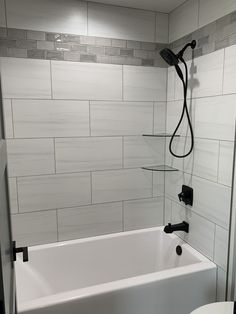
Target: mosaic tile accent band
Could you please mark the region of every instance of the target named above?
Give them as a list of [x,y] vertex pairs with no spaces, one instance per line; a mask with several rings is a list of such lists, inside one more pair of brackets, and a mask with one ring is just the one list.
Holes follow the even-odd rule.
[[56,33],[51,33],[36,31],[7,28],[0,28],[0,56],[9,57],[29,58],[38,59],[59,60],[81,62],[87,62],[126,65],[145,66],[167,67],[166,65],[160,57],[159,52],[166,44],[155,43],[134,41],[96,37]]

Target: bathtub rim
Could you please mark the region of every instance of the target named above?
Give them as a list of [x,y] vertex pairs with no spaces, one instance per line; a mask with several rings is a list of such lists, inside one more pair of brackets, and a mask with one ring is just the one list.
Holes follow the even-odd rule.
[[[181,245],[199,260],[199,262],[185,266],[178,267],[156,272],[145,274],[101,284],[83,288],[66,291],[32,300],[20,303],[18,303],[18,309],[19,313],[33,310],[43,308],[46,306],[53,306],[72,301],[85,299],[94,296],[105,294],[111,292],[119,291],[124,289],[164,280],[171,278],[209,270],[216,270],[217,266],[211,261],[175,234],[168,234],[167,236],[180,241]],[[155,228],[150,228],[117,233],[86,238],[53,243],[34,246],[29,248],[29,251],[37,251],[41,249],[48,249],[54,247],[61,247],[74,244],[84,243],[123,236],[131,235],[134,234],[147,233],[155,231],[163,231],[163,227],[153,227]]]

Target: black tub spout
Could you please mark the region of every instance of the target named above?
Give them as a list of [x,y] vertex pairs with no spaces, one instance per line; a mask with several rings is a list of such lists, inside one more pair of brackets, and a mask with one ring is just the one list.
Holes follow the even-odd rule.
[[183,221],[182,223],[177,224],[173,224],[173,226],[170,222],[166,227],[165,225],[164,232],[167,233],[172,233],[176,231],[183,231],[187,233],[189,233],[189,224],[187,222]]

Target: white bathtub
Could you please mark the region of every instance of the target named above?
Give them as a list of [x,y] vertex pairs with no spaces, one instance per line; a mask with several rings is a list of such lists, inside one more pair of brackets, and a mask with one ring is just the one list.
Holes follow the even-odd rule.
[[[18,307],[19,313],[42,314],[188,314],[198,307],[215,301],[216,295],[216,269],[215,265],[188,245],[184,243],[176,235],[168,235],[163,232],[163,228],[153,228],[143,230],[121,233],[53,244],[33,247],[29,249],[30,262],[24,263],[19,258],[16,264]],[[176,245],[182,245],[183,252],[181,256],[176,255]]]

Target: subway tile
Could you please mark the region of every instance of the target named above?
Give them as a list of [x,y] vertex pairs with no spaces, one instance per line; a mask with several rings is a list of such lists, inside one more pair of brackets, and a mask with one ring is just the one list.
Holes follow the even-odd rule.
[[42,98],[44,99],[51,98],[51,92],[50,69],[50,65],[49,61],[41,60],[36,60],[13,58],[1,58],[0,62],[2,74],[2,81],[3,97],[8,98]]
[[226,298],[226,285],[227,275],[225,271],[219,267],[218,266],[217,273],[217,302],[225,302]]
[[0,0],[0,27],[6,27],[6,23],[5,8],[5,0]]
[[58,173],[68,172],[87,171],[91,171],[109,169],[115,169],[122,168],[122,137],[105,137],[101,138],[97,137],[92,137],[90,138],[77,138],[57,139],[55,140],[56,162],[56,168]]
[[129,201],[124,201],[124,231],[138,229],[149,228],[157,226],[163,226],[163,213],[164,205],[163,198],[162,197],[158,198],[148,199]]
[[64,62],[52,61],[52,75],[53,97],[57,99],[70,99],[110,100],[110,99],[117,100],[122,100],[122,67],[115,65],[93,64],[70,62]]
[[104,5],[102,4],[88,3],[88,35],[102,37],[122,39],[131,40],[150,41],[154,41],[155,37],[155,13],[153,12],[128,8]]
[[225,49],[225,53],[224,72],[223,93],[226,94],[236,93],[236,63],[235,59],[236,49],[236,45],[235,45]]
[[195,124],[195,137],[216,139],[225,140],[234,140],[235,121],[236,109],[235,105],[236,99],[236,95],[229,95],[225,96],[212,97],[196,99],[193,104],[194,108]]
[[234,1],[230,0],[226,0],[222,2],[221,0],[200,0],[199,7],[200,8],[199,13],[199,27],[205,26],[206,25],[236,10],[236,4]]
[[232,181],[233,163],[234,143],[235,142],[227,142],[221,141],[220,144],[219,163],[218,182],[225,185],[230,186],[232,185]]
[[8,174],[10,177],[21,176],[34,175],[47,174],[51,174],[55,172],[54,153],[54,144],[53,139],[13,139],[11,140],[7,140],[8,167]]
[[17,185],[16,178],[9,178],[8,180],[9,196],[10,206],[11,214],[19,213],[18,212],[18,204],[17,189]]
[[157,12],[156,15],[156,42],[161,43],[168,43],[169,41],[169,33],[168,35],[169,27],[169,15],[164,13]]
[[167,73],[167,69],[163,68],[143,67],[128,66],[124,66],[124,99],[131,101],[166,101],[166,93]]
[[9,99],[3,99],[3,112],[4,118],[5,136],[7,138],[13,138],[14,136],[13,129],[12,112],[11,100]]
[[157,139],[159,138],[152,138],[140,136],[136,137],[137,136],[124,136],[124,167],[129,168],[135,167],[139,167],[151,165],[160,165],[164,164],[164,152],[165,142],[163,138]]
[[13,236],[17,243],[17,246],[29,246],[48,243],[55,242],[57,241],[57,224],[56,211],[45,211],[47,212],[42,212],[28,213],[12,215],[13,232]]
[[182,184],[188,185],[193,188],[194,192],[194,198],[192,210],[197,213],[224,228],[228,228],[229,226],[230,205],[231,195],[231,189],[228,187],[206,180],[199,177],[193,176],[179,172],[174,173],[170,173],[166,176],[165,189],[166,196],[178,202],[179,202],[178,195],[182,188]]
[[187,234],[182,232],[178,232],[184,240],[188,242],[192,246],[211,259],[213,259],[214,245],[214,235],[215,225],[202,217],[187,209],[174,202],[172,204],[172,219],[173,223],[178,223],[184,221],[189,222],[189,233]]
[[120,170],[97,172],[92,173],[92,203],[98,203],[115,201],[135,199],[145,198],[152,197],[152,174],[143,170],[139,169],[123,169],[125,170]]
[[216,225],[215,242],[214,258],[214,262],[224,270],[227,271],[227,266],[228,242],[229,232],[226,230]]
[[87,4],[83,1],[70,0],[66,2],[62,2],[58,3],[56,0],[40,2],[33,2],[29,0],[22,0],[20,3],[13,0],[9,0],[7,4],[7,15],[8,27],[13,28],[26,29],[40,31],[56,32],[86,35],[87,33]]
[[102,136],[109,135],[141,135],[145,133],[151,133],[153,126],[153,104],[146,102],[91,102],[91,132],[93,136],[102,135]]
[[185,2],[180,6],[176,9],[171,12],[169,16],[169,38],[170,42],[172,42],[194,31],[198,28],[198,0],[190,0]]
[[18,187],[19,209],[20,212],[28,212],[68,207],[72,207],[89,204],[91,203],[90,178],[90,174],[85,172],[84,173],[64,174],[24,177],[18,178]]
[[167,103],[165,102],[155,102],[154,105],[154,134],[163,133],[165,133],[166,129],[166,113]]
[[20,138],[50,137],[85,136],[89,135],[89,103],[85,101],[55,100],[13,100],[13,109],[14,121],[15,137]]
[[100,204],[81,207],[75,208],[67,208],[58,210],[58,225],[59,239],[60,241],[64,240],[75,239],[113,233],[122,231],[122,203],[110,203],[106,204]]
[[27,39],[34,40],[40,40],[44,41],[46,39],[46,35],[45,32],[36,31],[28,30],[27,33]]

